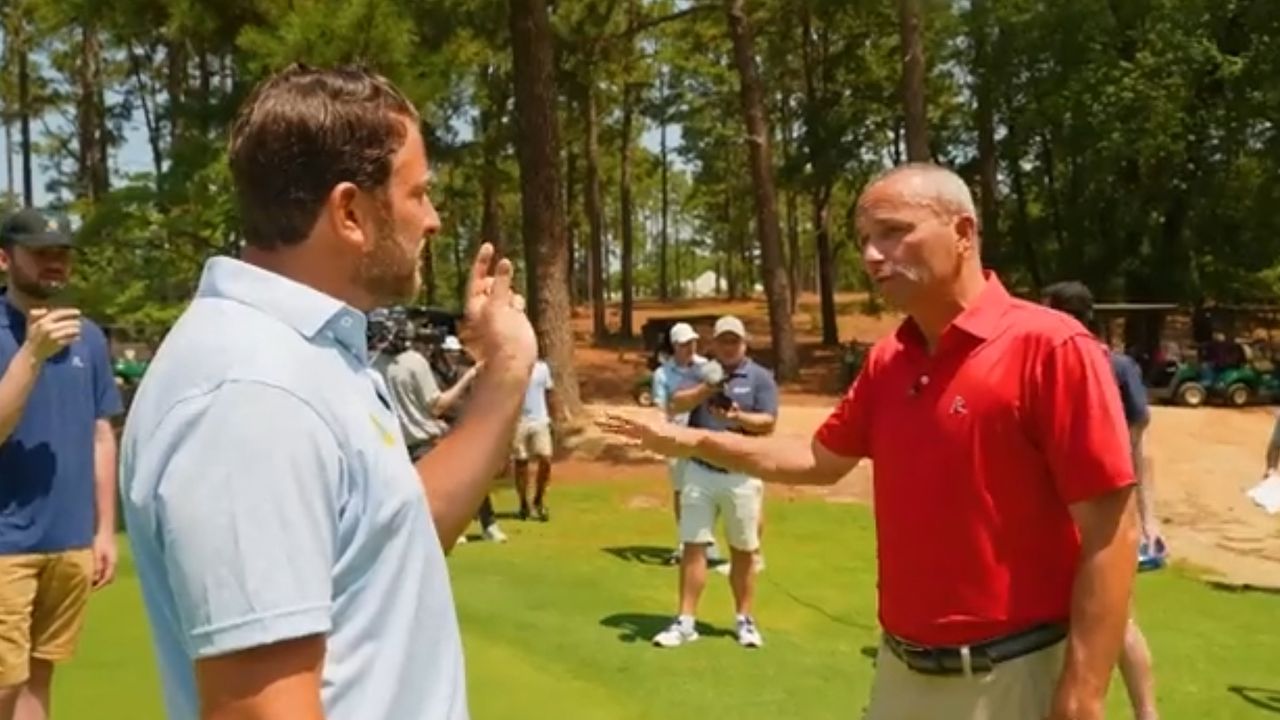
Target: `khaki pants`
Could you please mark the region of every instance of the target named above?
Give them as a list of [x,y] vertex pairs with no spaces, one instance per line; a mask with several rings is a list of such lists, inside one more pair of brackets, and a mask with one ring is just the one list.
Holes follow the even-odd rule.
[[79,636],[90,591],[94,560],[90,549],[45,554],[0,555],[0,687],[24,683],[29,677],[30,657],[53,662],[68,660],[72,656]]
[[933,676],[913,672],[883,644],[877,656],[876,671],[866,720],[1042,720],[1048,713],[1064,661],[1065,641],[1045,649],[999,665],[991,672],[972,676]]

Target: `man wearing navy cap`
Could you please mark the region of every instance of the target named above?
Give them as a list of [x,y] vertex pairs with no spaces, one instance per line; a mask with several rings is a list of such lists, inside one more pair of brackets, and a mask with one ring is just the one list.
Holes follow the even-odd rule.
[[0,227],[0,266],[9,280],[0,303],[0,521],[0,718],[47,719],[53,665],[72,657],[90,591],[112,581],[116,563],[115,526],[116,443],[110,420],[122,411],[121,397],[113,380],[107,342],[101,329],[72,308],[58,308],[55,301],[69,280],[72,259],[71,240],[65,224],[28,208],[8,217]]

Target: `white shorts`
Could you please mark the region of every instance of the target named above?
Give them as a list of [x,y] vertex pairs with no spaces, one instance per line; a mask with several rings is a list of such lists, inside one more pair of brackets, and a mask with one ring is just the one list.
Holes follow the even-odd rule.
[[667,459],[668,472],[673,490],[677,493],[681,492],[685,484],[686,467],[689,463],[688,459],[680,458],[674,459]]
[[711,544],[714,540],[714,526],[717,514],[724,515],[726,535],[731,548],[744,552],[755,552],[760,546],[758,526],[763,500],[763,484],[761,480],[736,473],[719,472],[693,461],[687,461],[684,470],[684,485],[681,491],[681,509],[680,532],[682,542],[693,544]]

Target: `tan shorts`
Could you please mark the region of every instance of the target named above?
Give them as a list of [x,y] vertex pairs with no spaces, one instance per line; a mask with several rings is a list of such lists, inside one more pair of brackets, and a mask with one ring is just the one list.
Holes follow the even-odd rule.
[[81,549],[47,554],[0,555],[0,687],[24,683],[29,677],[30,657],[55,662],[68,660],[73,655],[82,626],[91,586],[94,559],[91,549]]
[[759,549],[760,543],[758,530],[763,501],[763,483],[758,479],[735,473],[716,472],[696,462],[685,463],[680,501],[681,505],[680,534],[682,542],[693,544],[709,544],[713,542],[715,521],[718,514],[724,515],[727,540],[731,548],[745,552],[753,552]]
[[512,457],[517,461],[526,461],[532,458],[550,459],[553,455],[553,444],[550,423],[531,423],[521,422],[518,426],[513,441]]
[[866,720],[935,720],[939,718],[950,720],[1037,720],[1047,716],[1063,665],[1065,650],[1065,641],[1043,650],[1000,664],[991,672],[971,676],[931,676],[912,671],[883,644],[877,656],[875,676]]

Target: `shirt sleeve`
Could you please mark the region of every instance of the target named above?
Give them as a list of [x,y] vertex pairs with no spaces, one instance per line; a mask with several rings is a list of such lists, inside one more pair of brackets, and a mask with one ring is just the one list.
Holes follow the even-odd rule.
[[666,373],[665,366],[660,366],[653,371],[651,379],[651,393],[655,407],[666,411],[669,400],[669,389],[666,380]]
[[420,398],[423,404],[423,415],[428,418],[433,416],[430,410],[442,393],[441,386],[429,362],[419,354],[415,353],[412,363],[410,379],[415,387],[408,390],[414,391],[414,396]]
[[92,359],[95,417],[99,419],[107,419],[123,414],[123,402],[115,378],[105,334],[97,330],[92,341],[93,355]]
[[1134,476],[1128,430],[1115,384],[1115,377],[1105,352],[1100,350],[1096,340],[1086,335],[1078,335],[1062,341],[1048,351],[1041,361],[1038,381],[1033,386],[1032,414],[1036,425],[1036,442],[1044,454],[1059,494],[1068,505],[1133,484]]
[[832,453],[846,458],[870,458],[872,453],[871,432],[871,419],[873,411],[874,377],[869,360],[863,367],[845,395],[834,410],[815,433],[815,440]]
[[315,634],[326,634],[331,628],[332,583],[343,460],[337,440],[325,422],[297,396],[274,386],[246,382],[226,384],[201,401],[206,404],[179,428],[161,429],[156,437],[171,437],[157,494],[157,512],[166,577],[176,605],[185,648],[192,658],[210,657]]
[[756,382],[755,401],[755,412],[768,414],[776,418],[778,414],[778,386],[772,373],[762,370],[759,374]]

